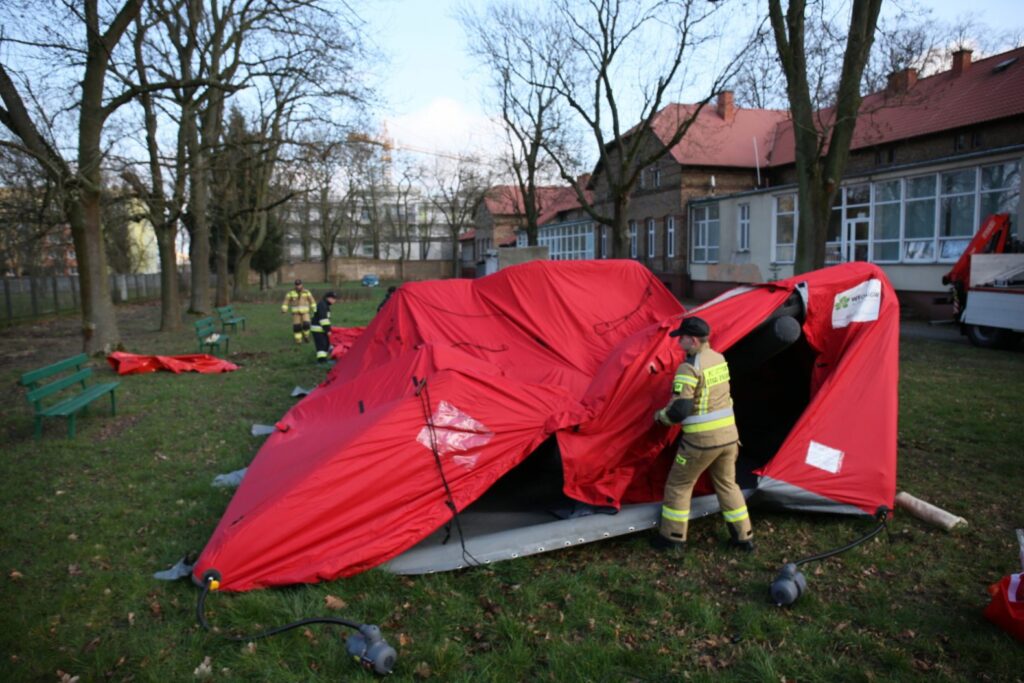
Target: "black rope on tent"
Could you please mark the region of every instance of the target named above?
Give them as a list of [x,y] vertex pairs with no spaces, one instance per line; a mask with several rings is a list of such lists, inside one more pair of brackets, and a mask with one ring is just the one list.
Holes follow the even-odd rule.
[[644,304],[653,294],[653,290],[651,285],[647,285],[639,301],[634,309],[623,315],[617,318],[596,323],[592,327],[595,333],[599,335],[603,335],[608,333],[624,324],[640,310]]
[[[443,468],[437,443],[437,438],[433,418],[430,411],[431,402],[426,377],[417,386],[416,394],[419,398],[430,437],[431,449],[444,487],[446,498],[446,504],[452,512],[451,522],[454,522],[459,538],[463,559],[469,566],[478,566],[483,564],[468,551],[457,508]],[[446,535],[445,543],[449,540]]]

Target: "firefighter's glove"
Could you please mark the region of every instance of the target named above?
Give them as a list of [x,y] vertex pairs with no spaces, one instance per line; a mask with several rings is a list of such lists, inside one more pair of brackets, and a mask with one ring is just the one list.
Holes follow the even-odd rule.
[[668,417],[665,409],[661,409],[655,413],[654,418],[655,422],[664,426],[670,426],[673,424]]
[[281,308],[281,310],[283,313],[287,313],[288,311],[289,310],[287,305],[283,305]]

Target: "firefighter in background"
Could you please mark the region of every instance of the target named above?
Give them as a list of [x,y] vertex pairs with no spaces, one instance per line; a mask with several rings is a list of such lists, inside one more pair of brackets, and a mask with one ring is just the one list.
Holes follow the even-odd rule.
[[287,293],[281,307],[282,312],[292,314],[292,327],[294,339],[296,344],[310,341],[310,314],[316,304],[315,299],[311,293],[303,288],[302,279],[295,279],[294,288]]
[[655,421],[665,426],[680,424],[682,428],[681,444],[666,481],[659,533],[652,540],[652,545],[659,550],[681,551],[685,549],[692,493],[695,484],[702,473],[708,469],[730,536],[730,545],[749,552],[754,550],[752,527],[744,497],[736,481],[736,465],[739,449],[739,437],[733,412],[730,390],[728,365],[724,357],[709,346],[710,327],[702,318],[688,316],[669,336],[677,338],[686,358],[676,371],[673,384],[673,395],[668,405],[655,414]]
[[328,361],[330,350],[330,332],[331,328],[330,313],[331,306],[336,302],[336,294],[332,291],[328,291],[314,309],[311,331],[316,351],[316,359],[319,364]]

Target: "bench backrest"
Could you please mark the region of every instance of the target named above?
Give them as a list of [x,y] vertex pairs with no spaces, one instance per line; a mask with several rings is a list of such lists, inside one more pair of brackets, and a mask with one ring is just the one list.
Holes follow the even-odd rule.
[[[92,375],[92,369],[88,367],[83,367],[89,360],[87,355],[83,353],[73,357],[62,360],[48,366],[31,371],[21,376],[19,383],[29,389],[27,397],[37,411],[41,409],[43,399],[58,393],[76,384],[80,384],[83,391],[87,386],[86,380]],[[74,368],[74,372],[67,375],[62,374]]]
[[197,320],[194,324],[197,337],[203,339],[210,336],[218,331],[212,317],[207,317]]
[[234,316],[235,314],[231,305],[220,307],[216,309],[219,314],[221,318],[229,318]]

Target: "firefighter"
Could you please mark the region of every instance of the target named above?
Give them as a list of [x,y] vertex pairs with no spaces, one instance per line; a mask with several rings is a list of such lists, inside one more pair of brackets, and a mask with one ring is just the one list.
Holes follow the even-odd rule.
[[315,299],[311,293],[303,288],[302,279],[296,279],[294,283],[294,289],[287,292],[281,307],[282,312],[292,314],[292,329],[295,343],[300,344],[310,341],[310,313],[316,304]]
[[316,359],[319,364],[328,361],[330,350],[330,332],[331,328],[330,313],[331,306],[336,302],[336,294],[332,291],[328,291],[314,309],[311,329],[316,351]]
[[655,413],[655,421],[664,426],[680,424],[682,428],[681,444],[666,481],[659,532],[652,540],[652,545],[659,550],[681,551],[685,548],[693,487],[702,473],[708,469],[730,536],[729,545],[750,552],[754,550],[752,527],[744,497],[735,479],[739,440],[730,394],[729,371],[725,358],[709,346],[710,327],[703,319],[692,316],[683,320],[678,328],[669,334],[677,339],[686,357],[676,372],[673,384],[673,395],[667,406]]

